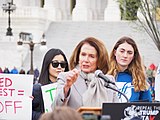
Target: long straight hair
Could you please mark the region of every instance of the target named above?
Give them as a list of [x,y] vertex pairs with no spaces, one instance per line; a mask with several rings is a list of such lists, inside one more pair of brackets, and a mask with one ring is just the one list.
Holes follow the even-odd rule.
[[50,83],[49,76],[49,66],[53,59],[56,55],[62,55],[63,56],[65,61],[66,61],[67,65],[65,68],[65,71],[69,71],[69,68],[67,59],[65,55],[62,50],[58,49],[55,49],[53,48],[49,50],[45,55],[43,61],[41,70],[39,79],[39,83],[41,83],[43,85],[49,84]]
[[113,48],[112,52],[111,50],[110,59],[110,69],[108,73],[109,74],[113,75],[115,78],[118,73],[119,72],[121,71],[119,67],[118,66],[114,53],[117,49],[119,46],[120,45],[126,42],[127,43],[131,45],[133,47],[134,51],[134,57],[130,64],[128,65],[128,69],[129,73],[131,73],[133,78],[132,83],[134,86],[135,91],[143,91],[147,89],[148,89],[148,85],[146,81],[143,65],[142,63],[140,54],[137,46],[134,40],[128,37],[124,36],[125,37],[122,37],[118,40]]

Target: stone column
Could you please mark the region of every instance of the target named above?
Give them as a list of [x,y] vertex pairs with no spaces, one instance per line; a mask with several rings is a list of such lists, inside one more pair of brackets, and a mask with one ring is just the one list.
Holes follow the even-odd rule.
[[40,7],[41,3],[41,0],[26,0],[29,2],[29,6],[38,7]]
[[107,3],[108,0],[94,0],[90,3],[92,3],[91,6],[92,4],[93,15],[95,20],[104,20],[104,11],[106,7]]
[[[89,7],[92,11],[92,19],[94,20],[98,20],[98,16],[97,5],[98,7],[97,0],[92,0],[89,5]],[[101,0],[98,1],[99,3]]]
[[104,21],[120,21],[121,19],[120,13],[119,4],[117,1],[113,0],[108,0],[108,6],[106,6],[104,14]]
[[62,18],[63,20],[67,20],[71,19],[71,0],[58,0],[61,2],[59,3],[62,14]]
[[55,5],[54,4],[54,0],[45,0],[44,3],[44,8],[47,8],[45,9],[49,8],[53,8]]
[[59,3],[61,1],[59,0],[45,0],[44,7],[44,8],[48,10],[48,18],[52,20],[62,20],[62,14]]
[[13,0],[13,3],[16,4],[16,7],[26,6],[26,2],[22,0]]
[[89,4],[91,4],[90,0],[76,0],[76,4],[75,7],[72,12],[72,20],[75,21],[92,21],[93,20],[93,16],[91,8],[90,9]]

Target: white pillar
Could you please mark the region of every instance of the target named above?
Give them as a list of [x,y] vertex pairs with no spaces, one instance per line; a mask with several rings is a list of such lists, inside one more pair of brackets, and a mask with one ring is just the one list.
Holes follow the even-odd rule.
[[93,20],[93,16],[91,8],[89,7],[90,1],[91,0],[76,0],[76,4],[75,7],[72,12],[72,20],[75,21],[92,21]]
[[95,19],[100,20],[104,20],[104,11],[107,5],[107,1],[109,0],[94,0],[90,3],[92,3],[93,14]]
[[61,1],[57,0],[45,0],[44,7],[44,8],[48,10],[48,15],[49,19],[54,20],[62,20],[62,14],[59,3]]
[[39,8],[40,4],[40,0],[13,0],[13,3],[17,5],[16,6],[20,7],[23,6],[38,6]]
[[41,1],[39,0],[27,0],[29,3],[28,2],[29,6],[40,7],[41,3]]
[[71,0],[58,0],[61,2],[59,3],[62,14],[62,18],[63,20],[67,20],[71,19]]
[[[92,18],[93,20],[97,20],[98,18],[98,17],[97,4],[98,6],[97,1],[97,0],[92,0],[89,5],[89,9],[90,7],[92,11]],[[100,0],[98,0],[99,3]]]
[[53,8],[54,6],[54,1],[52,0],[44,0],[44,8],[47,8],[45,9],[49,8]]
[[108,6],[106,6],[104,14],[104,21],[120,21],[121,19],[120,13],[119,4],[117,1],[113,0],[108,0]]
[[28,1],[26,0],[13,0],[13,3],[16,4],[16,7],[28,6]]

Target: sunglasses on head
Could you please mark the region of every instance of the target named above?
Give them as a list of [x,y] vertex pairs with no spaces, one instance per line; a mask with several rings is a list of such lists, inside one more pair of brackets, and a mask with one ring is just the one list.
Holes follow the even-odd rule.
[[57,68],[59,65],[60,63],[61,68],[65,68],[67,65],[68,64],[64,61],[60,62],[56,61],[52,61],[51,63],[53,68]]

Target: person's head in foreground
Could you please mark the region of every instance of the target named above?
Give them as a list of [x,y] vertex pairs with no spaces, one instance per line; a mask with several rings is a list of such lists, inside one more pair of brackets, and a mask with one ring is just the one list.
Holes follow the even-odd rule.
[[62,107],[57,107],[51,112],[45,113],[41,116],[40,120],[83,120],[81,114],[76,111],[76,110],[71,108],[67,106],[60,106]]

